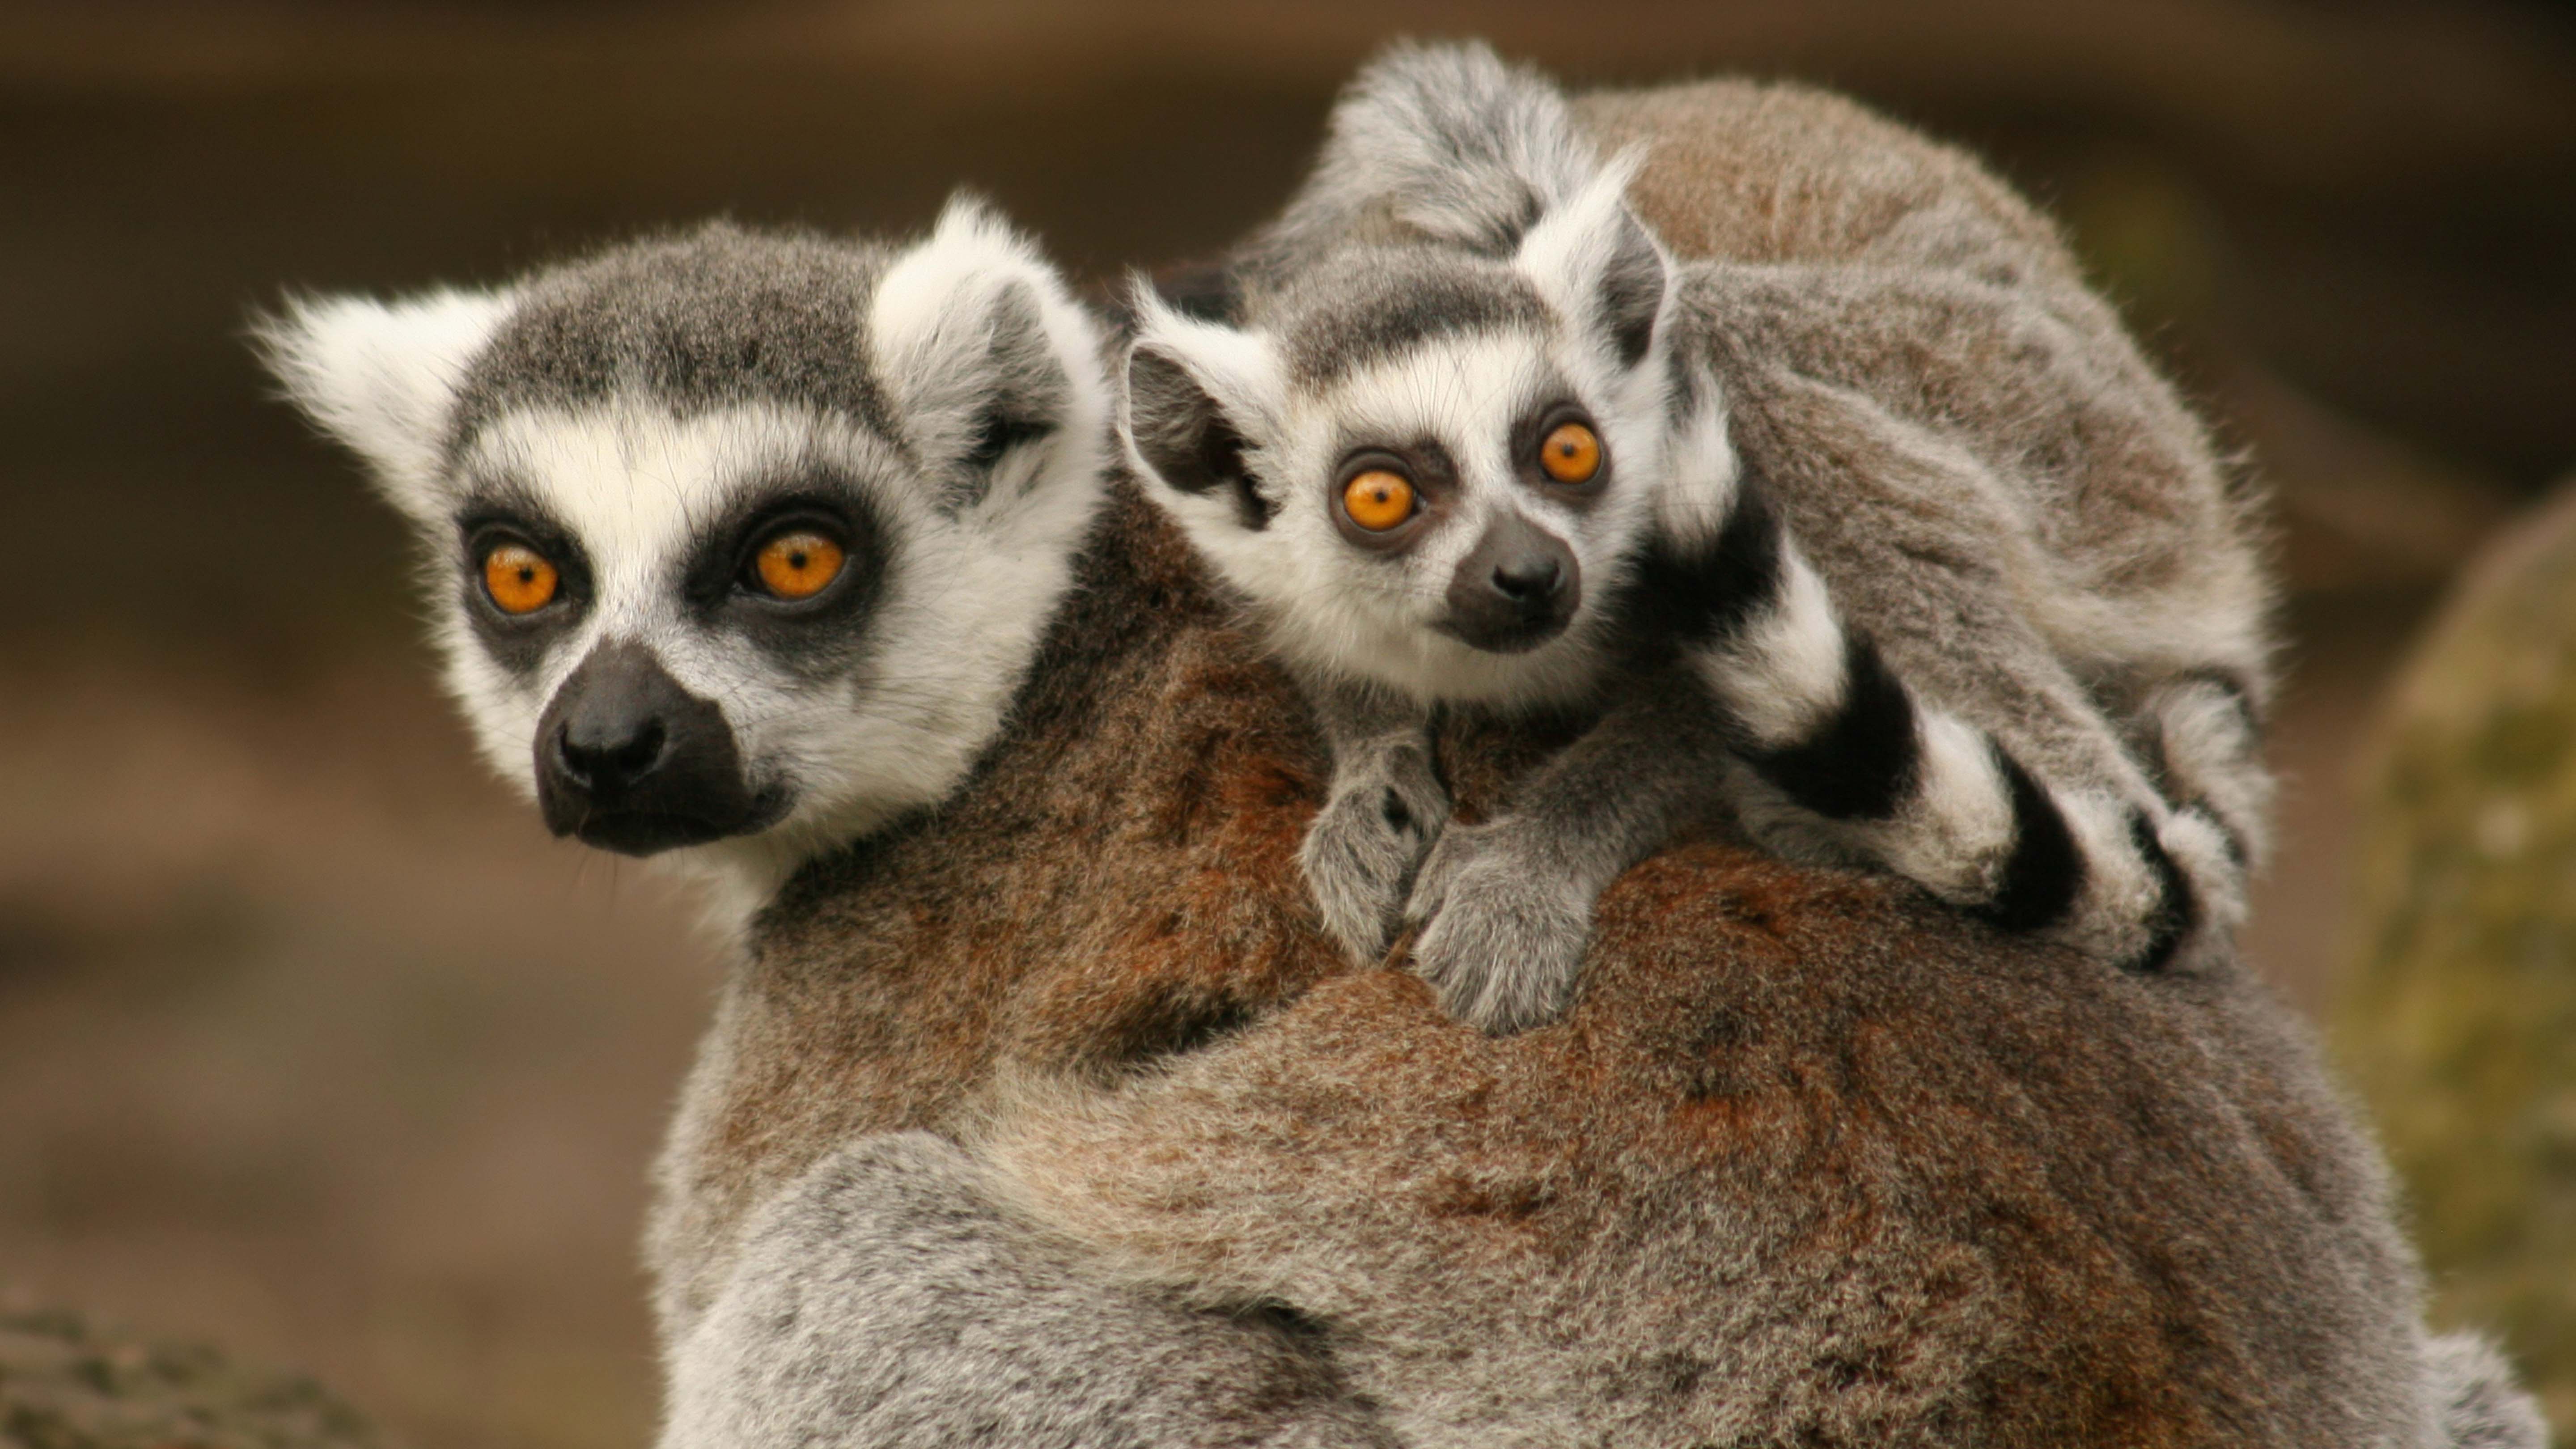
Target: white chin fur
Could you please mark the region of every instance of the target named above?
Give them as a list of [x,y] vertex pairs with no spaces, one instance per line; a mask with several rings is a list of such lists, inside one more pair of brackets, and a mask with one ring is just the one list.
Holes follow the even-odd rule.
[[1503,654],[1481,650],[1423,626],[1371,627],[1373,621],[1341,621],[1310,611],[1290,611],[1271,621],[1264,632],[1272,647],[1299,672],[1377,684],[1426,705],[1445,702],[1473,704],[1506,711],[1570,703],[1585,697],[1596,687],[1606,663],[1591,626],[1597,616],[1589,612],[1564,634],[1527,653]]

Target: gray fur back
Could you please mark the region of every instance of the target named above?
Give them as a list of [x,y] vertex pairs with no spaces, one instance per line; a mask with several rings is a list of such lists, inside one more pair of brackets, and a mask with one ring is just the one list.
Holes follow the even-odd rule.
[[952,1144],[922,1132],[864,1139],[818,1164],[750,1223],[735,1278],[689,1334],[671,1347],[674,1411],[661,1442],[669,1449],[752,1449],[993,1444],[1025,1449],[1155,1449],[1183,1444],[1238,1449],[1393,1449],[1366,1406],[1345,1397],[1327,1359],[1290,1329],[1110,1289],[1079,1271],[1074,1255],[1026,1230],[992,1204],[982,1168]]
[[2428,1388],[2433,1397],[2443,1442],[2452,1449],[2542,1449],[2548,1442],[2548,1430],[2533,1397],[2519,1387],[2511,1367],[2489,1343],[2470,1333],[2458,1333],[2432,1339],[2427,1348]]

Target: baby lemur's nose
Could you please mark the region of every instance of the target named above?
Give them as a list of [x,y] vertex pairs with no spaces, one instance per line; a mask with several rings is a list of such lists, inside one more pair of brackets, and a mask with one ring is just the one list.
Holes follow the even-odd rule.
[[1494,517],[1454,573],[1446,595],[1446,608],[1436,627],[1477,649],[1514,654],[1533,649],[1564,631],[1579,606],[1581,595],[1579,564],[1564,539],[1509,509]]

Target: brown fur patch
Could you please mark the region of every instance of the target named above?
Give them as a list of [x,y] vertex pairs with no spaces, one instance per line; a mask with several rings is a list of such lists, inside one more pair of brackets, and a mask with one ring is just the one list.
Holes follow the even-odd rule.
[[[1311,1327],[1353,1394],[1439,1418],[1420,1442],[1931,1446],[2358,1444],[2418,1413],[2417,1285],[2374,1153],[2352,1132],[2301,1031],[2236,967],[2142,979],[1989,930],[1892,881],[1778,863],[1714,836],[1667,849],[1604,895],[1580,999],[1558,1025],[1497,1041],[1461,1028],[1401,969],[1352,969],[1321,936],[1294,860],[1320,795],[1318,745],[1286,680],[1259,661],[1161,518],[1121,488],[1014,721],[974,780],[938,814],[807,869],[765,916],[725,999],[667,1154],[657,1250],[675,1320],[720,1277],[742,1214],[824,1152],[861,1134],[918,1126],[974,1139],[1021,1194],[1016,1206],[1134,1280]],[[2171,475],[2209,466],[2206,439],[2079,278],[2048,223],[1964,155],[1798,87],[1721,82],[1575,102],[1604,148],[1656,143],[1630,199],[1680,255],[1752,262],[1941,263],[1950,279],[1893,297],[1751,266],[1719,270],[1683,299],[1716,351],[1746,467],[1782,479],[1801,538],[1844,540],[1812,560],[1903,666],[1934,682],[1958,628],[2019,636],[1914,596],[1927,564],[1988,596],[2015,523],[1974,487],[1887,443],[1872,414],[1944,420],[1974,454],[2066,492],[2052,554],[2084,560],[2102,597],[2148,617],[2178,600],[2259,595],[2230,504]],[[1463,821],[1477,820],[1572,723],[1449,721],[1440,751]]]
[[[1019,717],[971,784],[938,815],[810,868],[759,921],[751,960],[734,978],[674,1147],[662,1231],[687,1289],[721,1271],[730,1225],[766,1192],[853,1135],[912,1127],[965,1131],[998,1072],[1070,1082],[1076,1108],[990,1123],[997,1154],[1057,1228],[1211,1294],[1281,1303],[1330,1326],[1355,1386],[1381,1396],[1423,1391],[1405,1376],[1581,1398],[1616,1422],[1757,1426],[1779,1443],[2326,1443],[2355,1422],[2351,1364],[2401,1351],[2413,1280],[2386,1222],[2378,1175],[2274,1007],[2237,976],[2147,983],[1990,932],[1888,881],[1785,865],[1715,841],[1665,852],[1605,896],[1583,996],[1564,1023],[1501,1041],[1460,1029],[1401,971],[1350,969],[1319,933],[1294,857],[1318,798],[1318,747],[1285,680],[1252,658],[1158,516],[1121,491]],[[1549,733],[1460,723],[1443,740],[1451,777],[1471,811],[1550,745]],[[1437,1359],[1369,1357],[1375,1341],[1412,1342]]]

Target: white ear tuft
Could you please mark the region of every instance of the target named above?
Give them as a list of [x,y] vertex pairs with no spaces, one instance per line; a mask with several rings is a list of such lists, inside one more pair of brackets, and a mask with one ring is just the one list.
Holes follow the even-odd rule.
[[1610,161],[1572,198],[1546,212],[1530,229],[1517,252],[1516,264],[1560,315],[1589,321],[1624,368],[1643,364],[1660,334],[1670,299],[1671,263],[1661,244],[1627,206],[1624,192],[1643,160],[1642,151],[1632,147]]
[[1020,472],[1009,460],[1019,448],[1053,438],[1103,438],[1109,404],[1098,333],[1091,319],[1038,249],[985,203],[962,192],[951,199],[930,237],[901,254],[881,278],[867,319],[876,372],[897,407],[899,428],[944,482],[944,503],[953,510],[977,505],[990,496],[995,478]]
[[442,288],[389,304],[358,296],[290,298],[282,312],[255,323],[255,342],[292,400],[313,422],[370,462],[387,497],[416,520],[433,521],[440,515],[435,495],[445,427],[466,369],[516,302],[508,292]]

